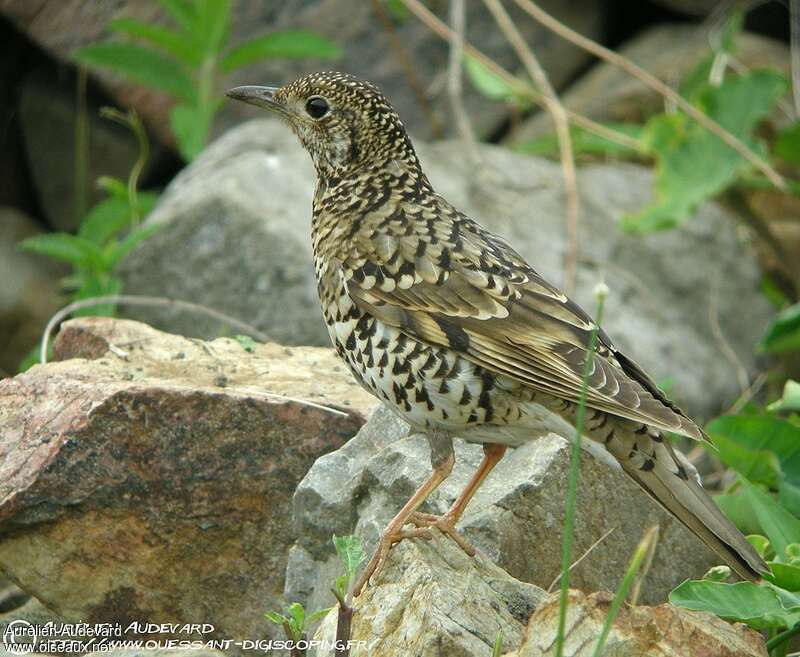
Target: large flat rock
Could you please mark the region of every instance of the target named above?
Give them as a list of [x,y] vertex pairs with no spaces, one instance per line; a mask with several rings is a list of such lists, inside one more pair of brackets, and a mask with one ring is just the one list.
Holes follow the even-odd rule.
[[250,353],[237,340],[221,339],[210,343],[164,334],[136,322],[85,317],[65,323],[54,350],[61,360],[0,382],[0,569],[22,588],[65,619],[103,622],[159,619],[173,623],[213,622],[216,636],[239,639],[266,637],[272,628],[263,620],[262,611],[280,605],[287,549],[295,538],[289,510],[294,487],[317,457],[340,446],[357,431],[375,403],[342,368],[331,349],[257,345]]

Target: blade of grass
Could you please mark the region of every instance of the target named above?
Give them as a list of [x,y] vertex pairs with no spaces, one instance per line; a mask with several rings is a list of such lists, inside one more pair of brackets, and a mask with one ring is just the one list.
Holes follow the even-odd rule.
[[562,545],[562,557],[558,628],[556,639],[556,657],[563,657],[569,584],[570,567],[574,526],[578,478],[580,463],[581,444],[583,432],[589,378],[593,370],[598,331],[602,320],[604,301],[608,294],[607,285],[600,283],[595,290],[597,305],[596,321],[591,332],[584,368],[575,425],[575,434],[570,457],[570,468],[565,508],[565,515]]
[[658,526],[654,524],[645,534],[636,549],[621,583],[613,599],[593,652],[591,657],[602,657],[603,649],[612,625],[629,590],[636,580],[640,569],[645,562],[649,560],[648,556],[652,554],[658,535]]

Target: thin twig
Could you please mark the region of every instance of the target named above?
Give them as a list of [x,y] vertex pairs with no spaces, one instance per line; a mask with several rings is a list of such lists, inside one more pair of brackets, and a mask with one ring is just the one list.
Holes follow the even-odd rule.
[[[616,527],[613,527],[608,530],[589,547],[569,568],[570,573],[575,568],[598,546],[612,533],[615,531]],[[556,584],[561,580],[561,572],[553,580],[547,590],[547,594],[551,593]]]
[[743,395],[747,390],[750,384],[747,370],[735,350],[725,336],[720,325],[718,308],[719,284],[717,277],[712,281],[708,309],[708,317],[714,339],[716,340],[723,354],[726,358],[734,367],[740,389],[740,395]]
[[[521,81],[490,58],[465,40],[464,44],[464,52],[473,57],[486,68],[512,86],[518,95],[544,107],[544,97],[530,85]],[[569,110],[565,110],[571,122],[592,133],[636,151],[640,151],[641,147],[638,141],[625,134],[602,125],[588,118]],[[404,5],[422,22],[441,38],[451,43],[456,37],[452,30],[429,10],[418,0],[400,0]]]
[[75,311],[106,304],[116,304],[158,307],[169,307],[205,315],[226,323],[235,328],[249,334],[261,342],[269,341],[268,336],[249,324],[218,311],[196,303],[162,297],[157,297],[133,295],[110,295],[76,301],[69,304],[53,315],[48,322],[42,337],[40,349],[40,362],[44,365],[47,361],[47,354],[51,335],[57,326],[69,315]]
[[450,19],[455,37],[450,43],[450,49],[448,65],[448,82],[447,86],[450,103],[456,126],[461,139],[465,144],[473,164],[477,164],[480,158],[476,145],[475,135],[468,116],[463,105],[463,51],[466,17],[465,4],[464,0],[451,0],[450,7]]
[[776,187],[785,192],[789,189],[786,181],[769,163],[757,154],[739,139],[660,80],[625,57],[616,53],[571,29],[543,10],[531,0],[514,0],[519,7],[548,29],[563,38],[632,75],[673,103],[702,126],[713,133],[763,173]]
[[578,251],[579,201],[573,148],[567,114],[538,59],[529,47],[499,0],[484,0],[484,3],[492,14],[496,22],[516,52],[531,78],[544,95],[544,104],[554,123],[558,140],[566,199],[567,215],[567,250],[565,256],[565,287],[568,294],[574,290]]
[[384,0],[371,0],[371,7],[381,24],[388,38],[390,46],[397,56],[398,61],[409,84],[429,124],[434,138],[443,136],[443,130],[440,120],[431,106],[424,89],[416,74],[415,65],[408,53],[407,49],[399,38],[394,24],[384,5]]

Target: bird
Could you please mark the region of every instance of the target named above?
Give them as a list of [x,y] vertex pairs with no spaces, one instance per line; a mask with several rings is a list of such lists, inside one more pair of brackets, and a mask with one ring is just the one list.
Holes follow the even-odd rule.
[[[384,529],[375,551],[353,587],[356,597],[380,572],[392,547],[406,538],[430,538],[435,528],[451,538],[470,556],[476,551],[455,528],[473,494],[508,450],[552,431],[575,425],[592,334],[596,344],[586,382],[584,435],[604,448],[648,495],[684,524],[743,579],[757,581],[770,570],[740,531],[728,520],[681,461],[668,438],[668,431],[700,442],[709,440],[701,428],[663,393],[645,371],[619,349],[586,312],[542,276],[502,238],[488,231],[437,193],[424,172],[403,122],[378,86],[343,72],[313,72],[279,87],[243,85],[226,91],[228,97],[269,110],[283,119],[310,155],[316,172],[311,223],[314,269],[322,312],[333,346],[358,382],[429,439],[432,472]],[[448,511],[440,517],[419,511],[421,504],[449,475],[454,465],[453,437],[483,445],[483,461]]]

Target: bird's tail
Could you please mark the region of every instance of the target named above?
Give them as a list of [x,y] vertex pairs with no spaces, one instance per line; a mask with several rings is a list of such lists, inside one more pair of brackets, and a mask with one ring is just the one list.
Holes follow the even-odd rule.
[[617,431],[617,438],[608,442],[606,446],[622,467],[649,495],[696,535],[735,572],[744,579],[758,581],[763,573],[770,573],[767,565],[743,535],[719,509],[697,480],[680,462],[669,442],[656,431],[650,428],[647,433],[630,433]]

